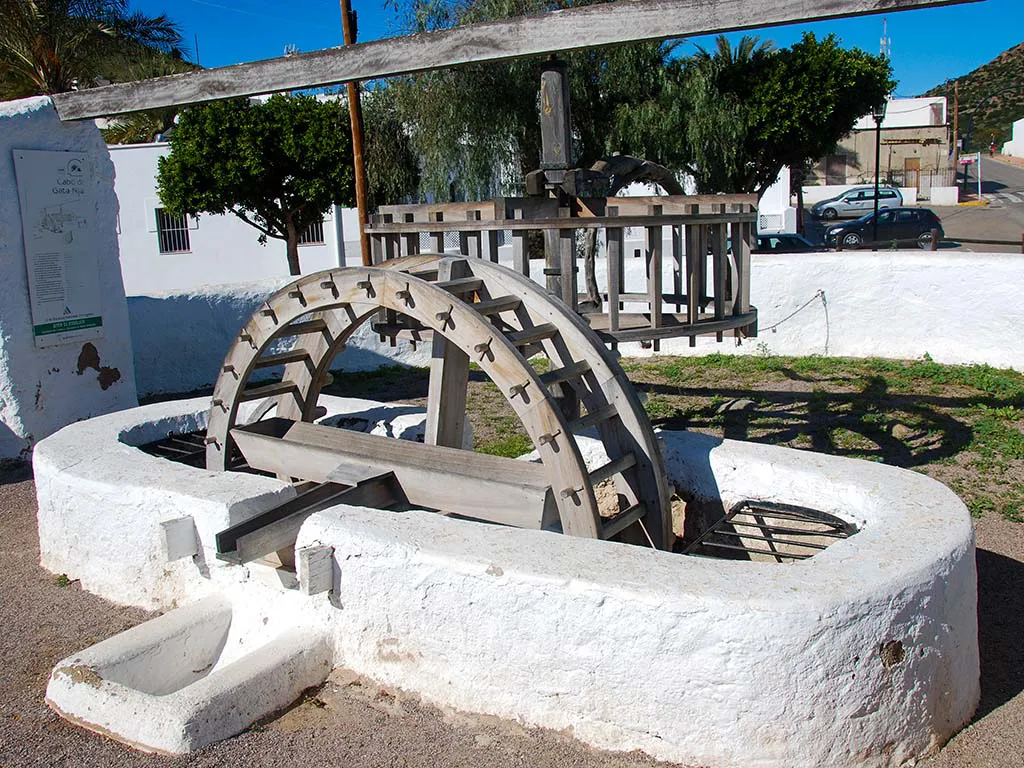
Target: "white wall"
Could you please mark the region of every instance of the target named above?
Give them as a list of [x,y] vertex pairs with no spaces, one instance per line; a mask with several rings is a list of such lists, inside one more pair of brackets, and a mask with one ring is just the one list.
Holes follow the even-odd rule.
[[[233,215],[200,215],[189,232],[191,252],[167,254],[159,253],[155,211],[160,205],[155,183],[158,158],[171,152],[168,143],[109,146],[110,156],[115,168],[115,190],[121,205],[119,220],[119,240],[122,270],[126,291],[130,295],[154,291],[187,290],[206,285],[288,276],[285,242],[270,239],[265,247],[258,243],[259,232]],[[355,240],[355,244],[345,243],[357,264],[359,259],[357,215],[353,210],[336,208],[327,214],[324,224],[324,244],[299,246],[301,270],[306,273],[343,265],[345,249],[338,249],[338,211],[342,212],[342,239]]]
[[[758,309],[761,335],[738,346],[728,335],[723,343],[701,337],[692,349],[686,338],[662,341],[662,353],[692,356],[712,353],[810,355],[915,359],[927,353],[941,363],[982,363],[1024,370],[1024,340],[1017,330],[1024,324],[1024,313],[1017,309],[1016,287],[1024,283],[1024,261],[1015,255],[910,251],[857,252],[759,255],[752,256],[751,301]],[[193,391],[211,386],[237,331],[259,304],[287,281],[280,279],[244,284],[211,286],[195,291],[129,297],[138,391],[144,395]],[[429,345],[420,344],[415,352],[407,342],[392,348],[379,342],[366,325],[357,333],[337,362],[336,369],[366,370],[392,364],[427,365]],[[642,291],[646,285],[645,259],[627,255],[625,290]],[[653,353],[634,343],[619,345],[624,356],[646,356]],[[596,264],[599,289],[606,290],[606,267],[603,257]],[[532,279],[543,284],[542,260],[531,261]],[[664,264],[664,285],[671,286],[671,264]],[[508,263],[511,257],[502,249],[502,263]],[[642,311],[639,306],[626,305],[626,311]]]
[[933,186],[930,191],[930,204],[934,206],[954,206],[958,204],[959,200],[959,188],[954,186]]
[[[116,233],[117,200],[113,190],[113,170],[99,131],[92,122],[60,123],[49,98],[38,97],[0,103],[0,459],[25,457],[37,441],[74,421],[136,405],[135,378],[126,304],[119,266]],[[97,338],[36,349],[29,298],[23,227],[13,160],[13,150],[72,150],[93,169],[92,206],[81,211],[89,233],[68,255],[97,259],[98,314],[102,317],[102,334]],[[76,286],[65,286],[70,296]]]
[[[135,346],[136,382],[141,396],[195,391],[213,386],[225,357],[239,330],[265,299],[289,282],[289,278],[269,278],[249,283],[206,286],[190,291],[155,292],[128,298],[132,337]],[[429,344],[422,344],[414,351],[408,343],[391,347],[369,333],[369,324],[365,324],[350,341],[346,349],[336,360],[335,369],[370,370],[393,364],[427,365],[429,361]]]
[[[719,345],[712,339],[698,338],[696,347],[690,348],[686,338],[661,342],[662,353],[692,356],[712,353],[743,354],[816,355],[917,359],[928,353],[937,363],[982,363],[1024,371],[1024,312],[1017,301],[1019,286],[1024,283],[1024,260],[1019,255],[912,251],[800,253],[752,256],[751,301],[758,310],[760,335],[737,346],[729,339]],[[650,355],[636,343],[620,346],[623,355]]]
[[1011,156],[1024,157],[1024,117],[1013,123],[1012,130],[1012,140],[1004,144],[1002,150],[1002,154]]
[[[887,104],[886,113],[882,123],[882,129],[913,127],[936,125],[944,125],[947,119],[946,110],[947,101],[945,96],[900,99],[889,99]],[[853,130],[874,130],[876,126],[873,116],[869,114],[859,118]]]

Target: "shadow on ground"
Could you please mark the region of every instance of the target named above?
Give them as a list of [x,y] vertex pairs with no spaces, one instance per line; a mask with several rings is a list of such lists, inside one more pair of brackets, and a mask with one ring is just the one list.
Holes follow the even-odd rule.
[[28,461],[0,461],[0,485],[4,485],[18,483],[32,478],[32,472],[31,465]]
[[980,719],[1012,699],[1024,690],[1024,646],[1021,641],[1024,636],[1024,564],[1016,560],[985,549],[977,549],[978,586],[978,613],[981,672],[981,700],[974,719]]
[[[1003,403],[996,398],[934,396],[892,393],[882,377],[872,377],[860,392],[788,391],[783,390],[690,388],[648,383],[636,383],[637,388],[650,395],[711,400],[709,404],[652,418],[654,425],[667,429],[713,431],[728,439],[794,446],[830,454],[876,460],[899,467],[912,468],[954,456],[971,443],[972,428],[949,413],[988,400],[993,408]],[[794,371],[784,371],[786,377],[799,381],[806,380]],[[846,382],[839,379],[829,379],[832,384]]]

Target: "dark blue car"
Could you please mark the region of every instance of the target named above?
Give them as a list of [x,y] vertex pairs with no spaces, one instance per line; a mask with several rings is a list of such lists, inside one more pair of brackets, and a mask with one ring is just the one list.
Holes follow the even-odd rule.
[[[886,248],[891,244],[903,245],[916,244],[923,249],[931,249],[932,231],[937,229],[940,240],[945,235],[939,217],[931,210],[924,208],[906,208],[902,207],[878,211],[877,244]],[[829,247],[841,247],[845,249],[852,249],[871,244],[875,236],[874,212],[850,222],[832,226],[825,232],[825,244]]]

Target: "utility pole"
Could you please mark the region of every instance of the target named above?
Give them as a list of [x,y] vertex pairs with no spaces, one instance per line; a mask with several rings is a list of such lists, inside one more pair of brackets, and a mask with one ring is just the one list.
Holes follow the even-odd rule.
[[960,151],[959,140],[959,92],[958,81],[954,81],[954,107],[953,130],[953,159],[954,181],[957,182],[957,174],[959,166],[959,157]]
[[[367,186],[363,150],[363,123],[358,82],[350,81],[346,84],[349,115],[352,139],[355,189],[358,215],[362,266],[372,266],[369,239],[364,227],[368,219],[367,202]],[[356,21],[348,0],[340,0],[344,45],[353,45],[356,40]]]

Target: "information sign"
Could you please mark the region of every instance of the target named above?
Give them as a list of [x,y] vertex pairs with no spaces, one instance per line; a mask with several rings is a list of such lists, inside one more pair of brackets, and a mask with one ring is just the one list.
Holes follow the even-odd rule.
[[93,164],[83,153],[58,151],[13,150],[21,213],[33,330],[36,347],[54,346],[102,336],[101,298],[99,289],[98,256],[99,239],[96,227],[96,188]]

